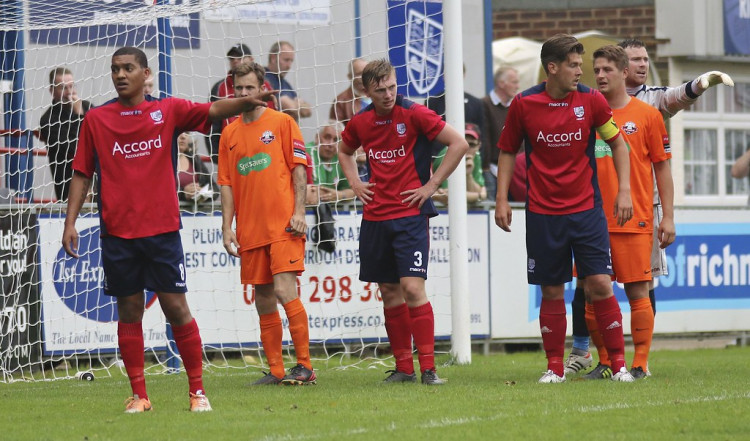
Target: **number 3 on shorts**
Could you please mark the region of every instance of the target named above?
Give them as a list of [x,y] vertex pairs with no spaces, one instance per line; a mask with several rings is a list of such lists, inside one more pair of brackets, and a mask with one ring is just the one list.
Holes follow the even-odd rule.
[[414,264],[417,267],[421,267],[422,265],[422,252],[420,251],[415,251],[414,254],[415,259]]

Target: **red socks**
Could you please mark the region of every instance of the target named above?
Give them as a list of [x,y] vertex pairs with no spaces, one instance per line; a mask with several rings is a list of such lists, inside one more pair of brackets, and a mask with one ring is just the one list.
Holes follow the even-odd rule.
[[146,388],[144,374],[144,342],[142,328],[142,322],[128,323],[118,322],[118,343],[122,359],[131,384],[133,395],[137,395],[141,398],[147,398]]
[[409,313],[411,320],[414,343],[417,348],[421,372],[428,370],[435,370],[434,355],[434,316],[431,304],[429,303],[413,308],[409,308]]
[[412,329],[409,309],[405,303],[395,307],[384,309],[385,323],[385,327],[396,363],[396,369],[400,372],[408,374],[414,374],[414,369],[412,351]]
[[613,374],[616,374],[621,368],[625,366],[624,355],[624,344],[622,320],[622,315],[616,298],[612,296],[606,299],[593,302],[598,330],[601,335],[609,357]]
[[200,391],[205,391],[203,386],[202,377],[202,371],[203,351],[201,339],[196,321],[194,319],[190,322],[181,326],[172,326],[173,335],[187,374],[189,383],[189,391],[194,394]]
[[563,359],[565,350],[565,342],[567,325],[565,303],[565,299],[553,300],[548,300],[542,299],[539,318],[544,350],[545,350],[548,362],[548,369],[553,371],[557,375],[561,377],[564,375]]

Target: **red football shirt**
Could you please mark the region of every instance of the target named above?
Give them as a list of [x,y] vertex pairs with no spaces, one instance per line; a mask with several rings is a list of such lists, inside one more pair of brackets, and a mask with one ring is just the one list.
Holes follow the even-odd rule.
[[89,111],[83,121],[76,153],[72,168],[90,178],[96,172],[102,235],[111,235],[127,239],[146,237],[179,230],[181,226],[177,194],[176,167],[177,150],[176,141],[177,135],[185,131],[207,132],[210,127],[208,114],[211,103],[198,103],[176,98],[157,99],[147,95],[145,101],[134,107],[124,107],[115,99]]
[[371,174],[369,182],[377,184],[370,189],[374,192],[372,201],[364,206],[363,219],[373,221],[387,220],[423,214],[434,216],[438,213],[431,199],[424,203],[421,210],[415,206],[410,208],[401,202],[405,197],[399,193],[407,190],[419,188],[429,181],[431,174],[431,142],[443,129],[446,123],[430,109],[399,96],[391,113],[386,116],[378,116],[372,104],[351,119],[342,134],[342,140],[353,152],[362,145],[367,156]]
[[[601,206],[602,202],[596,175],[595,146],[596,128],[605,125],[612,117],[612,112],[606,100],[598,91],[579,84],[578,89],[560,100],[552,99],[545,90],[544,82],[517,95],[511,104],[498,145],[500,149],[507,152],[516,153],[525,139],[527,143],[527,209],[538,214],[560,215],[574,213]],[[614,139],[619,133],[608,140]]]

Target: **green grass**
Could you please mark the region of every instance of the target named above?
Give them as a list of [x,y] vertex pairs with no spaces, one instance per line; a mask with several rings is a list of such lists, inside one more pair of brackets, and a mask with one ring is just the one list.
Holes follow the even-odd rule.
[[604,440],[749,440],[750,386],[748,382],[750,347],[683,351],[653,351],[650,363],[654,376],[634,384],[622,384],[609,381],[569,381],[563,384],[541,385],[536,383],[546,364],[542,352],[473,356],[472,365],[439,367],[440,375],[450,380],[446,386],[429,387],[418,384],[382,385],[383,369],[336,369],[317,364],[318,385],[306,387],[248,387],[261,374],[255,370],[214,369],[206,374],[205,384],[215,412],[194,415],[187,411],[187,382],[184,374],[148,376],[147,381],[154,412],[126,416],[122,403],[131,391],[125,377],[114,371],[114,378],[98,378],[95,382],[69,381],[0,384],[0,439],[7,440],[327,440],[521,440],[575,439]]

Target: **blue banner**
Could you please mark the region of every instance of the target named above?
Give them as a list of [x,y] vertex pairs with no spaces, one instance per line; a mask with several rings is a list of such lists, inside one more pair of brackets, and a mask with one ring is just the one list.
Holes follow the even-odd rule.
[[[31,0],[29,7],[29,21],[32,28],[29,34],[31,43],[50,45],[67,45],[71,44],[114,47],[133,46],[144,48],[157,48],[156,18],[152,12],[138,15],[147,18],[139,20],[132,18],[139,9],[155,8],[152,6],[144,6],[144,1],[126,1],[114,2],[110,0],[91,0],[83,2],[79,0]],[[199,13],[173,15],[169,17],[174,36],[172,45],[176,49],[195,49],[200,47]],[[39,27],[51,25],[50,20],[56,17],[58,27],[49,29],[33,29],[35,25]],[[191,0],[169,0],[169,6],[177,6],[189,3]]]
[[388,41],[390,62],[395,66],[398,85],[398,92],[408,97],[422,97],[439,95],[444,92],[443,70],[444,54],[444,39],[441,1],[388,0]]
[[[677,238],[666,250],[669,274],[658,278],[656,291],[659,311],[678,311],[716,309],[750,309],[750,227],[746,224],[721,223],[723,224],[677,224]],[[529,285],[530,295],[529,321],[537,319],[541,300],[541,290],[539,286]],[[627,298],[621,284],[614,283],[614,292],[624,311],[629,311]],[[565,298],[568,308],[574,295],[575,281],[565,285]]]
[[724,0],[724,50],[725,54],[730,55],[737,54],[750,55],[750,0]]

